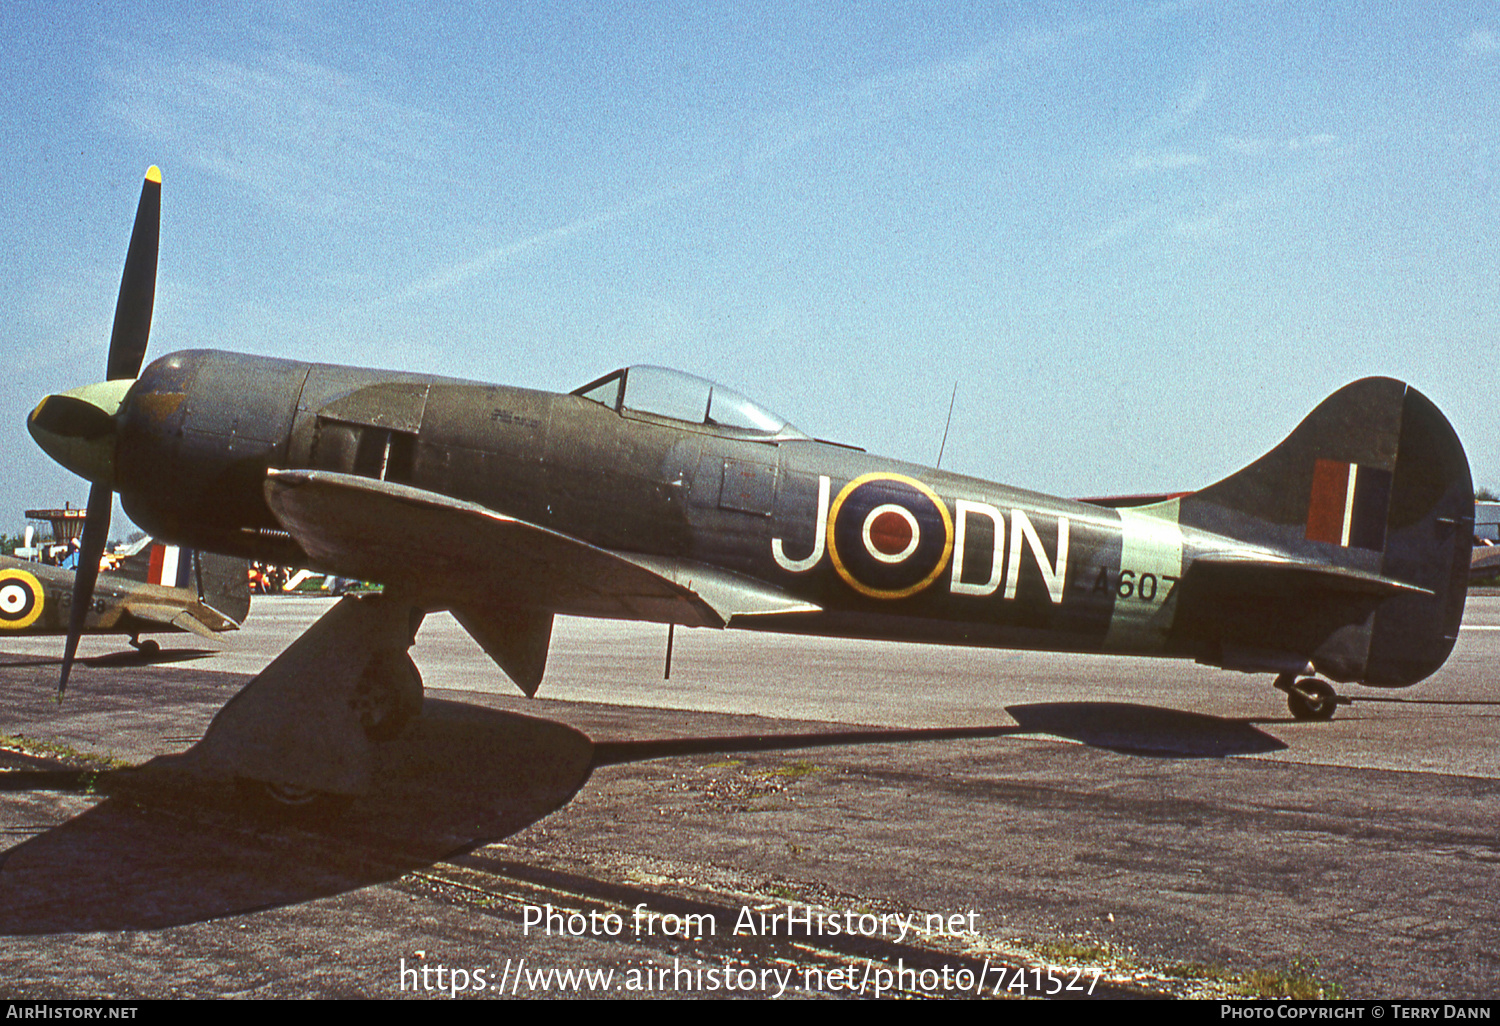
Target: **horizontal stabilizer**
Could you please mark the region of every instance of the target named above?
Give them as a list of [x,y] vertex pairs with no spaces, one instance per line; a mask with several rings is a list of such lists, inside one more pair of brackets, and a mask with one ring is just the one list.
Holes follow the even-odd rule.
[[215,632],[189,611],[180,611],[172,620],[173,625],[182,630],[193,633],[210,640],[217,640]]
[[1280,651],[1309,661],[1318,672],[1333,679],[1385,687],[1410,686],[1431,674],[1446,661],[1458,636],[1468,584],[1474,503],[1471,473],[1463,447],[1451,425],[1431,401],[1401,381],[1376,376],[1351,383],[1325,399],[1277,446],[1248,466],[1210,486],[1143,513],[1170,512],[1180,527],[1207,532],[1245,544],[1249,561],[1211,554],[1196,559],[1179,584],[1175,632],[1209,662],[1232,650]]
[[1402,594],[1432,596],[1432,590],[1373,573],[1348,567],[1269,556],[1260,557],[1229,553],[1201,556],[1195,560],[1188,574],[1231,578],[1237,590],[1244,594],[1272,596],[1310,589],[1319,589],[1360,595],[1385,596]]

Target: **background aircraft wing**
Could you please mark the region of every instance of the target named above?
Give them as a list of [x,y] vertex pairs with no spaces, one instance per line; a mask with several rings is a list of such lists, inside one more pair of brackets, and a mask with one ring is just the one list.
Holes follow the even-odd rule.
[[[205,607],[198,616],[194,610],[177,606],[158,605],[127,600],[123,604],[125,609],[134,619],[166,629],[179,629],[212,640],[217,640],[215,632],[237,629],[238,625],[231,619],[217,615]],[[211,619],[213,624],[204,622],[205,618]]]

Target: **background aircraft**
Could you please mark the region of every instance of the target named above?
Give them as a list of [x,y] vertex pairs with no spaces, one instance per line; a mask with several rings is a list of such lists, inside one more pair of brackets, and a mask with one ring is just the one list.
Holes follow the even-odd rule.
[[[812,438],[740,394],[703,379],[656,367],[622,368],[564,395],[472,382],[208,351],[175,352],[142,369],[153,301],[161,176],[148,172],[123,276],[105,382],[44,398],[27,422],[34,439],[61,464],[92,481],[83,562],[97,561],[114,489],[134,521],[156,534],[201,548],[385,583],[383,596],[339,605],[256,679],[271,689],[314,676],[328,689],[359,693],[365,729],[386,734],[420,706],[421,682],[406,653],[425,612],[448,608],[522,690],[533,694],[543,678],[554,614],[970,645],[1193,658],[1208,665],[1272,674],[1298,718],[1328,718],[1339,699],[1323,677],[1387,688],[1416,684],[1444,663],[1458,633],[1472,541],[1473,493],[1466,455],[1445,417],[1418,391],[1390,378],[1367,378],[1334,393],[1263,459],[1206,489],[1144,505],[1110,509],[890,460]],[[292,784],[288,745],[264,765]],[[81,624],[75,622],[64,659],[64,683]],[[317,782],[331,791],[355,786],[324,774]],[[94,582],[80,572],[77,593],[86,601]]]
[[[141,634],[187,631],[211,639],[221,632],[238,629],[250,609],[246,560],[209,553],[199,553],[149,541],[126,556],[118,571],[99,574],[83,623],[84,633],[128,635],[133,646],[149,654],[160,650],[155,640],[140,641]],[[76,573],[58,567],[0,556],[0,634],[64,634],[70,627]]]

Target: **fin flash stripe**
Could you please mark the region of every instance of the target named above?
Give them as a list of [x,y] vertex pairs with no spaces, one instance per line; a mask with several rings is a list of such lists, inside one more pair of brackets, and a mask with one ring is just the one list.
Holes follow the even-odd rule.
[[1342,546],[1382,551],[1385,543],[1386,526],[1393,474],[1388,470],[1318,458],[1314,468],[1305,534],[1308,540]]

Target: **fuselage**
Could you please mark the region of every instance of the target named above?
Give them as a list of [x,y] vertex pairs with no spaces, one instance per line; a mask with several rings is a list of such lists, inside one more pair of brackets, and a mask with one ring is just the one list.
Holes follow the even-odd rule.
[[125,510],[143,529],[185,545],[343,574],[348,568],[317,564],[282,530],[266,503],[262,484],[268,468],[318,469],[384,479],[475,503],[613,551],[688,560],[741,574],[821,607],[815,615],[776,618],[778,630],[1057,650],[1137,652],[1203,657],[1205,640],[1174,630],[1175,588],[1195,555],[1244,549],[1243,544],[1176,524],[1169,505],[1150,514],[1115,510],[895,461],[783,430],[691,420],[631,407],[629,392],[614,401],[442,378],[206,351],[186,351],[160,358],[144,370],[122,407],[116,473]]
[[[0,634],[63,634],[68,630],[73,600],[74,572],[57,567],[0,556]],[[202,609],[195,594],[178,589],[102,574],[95,585],[83,627],[84,633],[129,634],[175,632],[183,629],[158,619],[146,620],[131,614],[131,604],[163,610],[195,612],[214,629],[223,629],[223,618]]]

